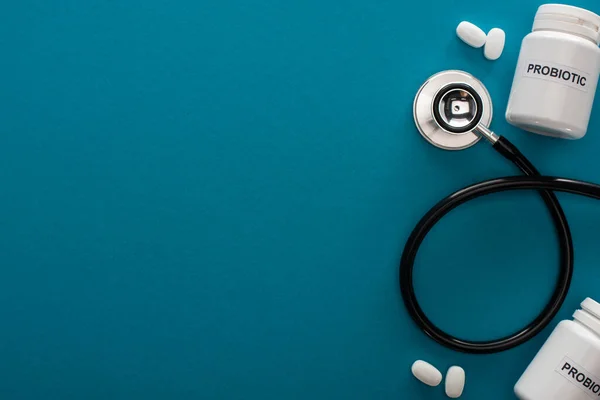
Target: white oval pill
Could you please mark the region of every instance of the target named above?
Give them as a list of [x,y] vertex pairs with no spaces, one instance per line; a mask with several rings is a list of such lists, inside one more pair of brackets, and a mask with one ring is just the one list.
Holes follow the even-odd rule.
[[411,368],[413,375],[420,381],[430,386],[437,386],[441,383],[442,379],[442,375],[440,371],[430,364],[426,362],[421,360],[416,360],[413,364]]
[[458,366],[452,366],[448,371],[446,376],[445,385],[445,391],[447,396],[451,398],[457,398],[461,396],[463,392],[465,383],[465,373],[464,369]]
[[487,36],[484,51],[484,56],[489,60],[497,60],[501,55],[503,51],[505,44],[505,33],[502,29],[494,28],[490,30]]
[[487,37],[484,31],[475,25],[471,23],[466,21],[462,21],[457,27],[456,31],[457,35],[462,41],[471,46],[475,48],[479,48],[483,46],[486,42]]

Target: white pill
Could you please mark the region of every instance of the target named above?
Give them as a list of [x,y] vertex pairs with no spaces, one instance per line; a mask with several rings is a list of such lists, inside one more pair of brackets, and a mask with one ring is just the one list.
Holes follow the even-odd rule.
[[445,385],[445,391],[447,396],[451,398],[457,398],[461,396],[463,392],[465,383],[465,373],[464,369],[458,366],[452,366],[448,371],[446,376]]
[[457,27],[456,31],[457,35],[462,41],[471,46],[475,48],[479,48],[483,46],[486,42],[486,35],[484,31],[475,25],[466,21],[462,21]]
[[490,30],[487,36],[484,51],[484,56],[489,60],[497,60],[501,55],[503,51],[505,44],[505,33],[502,29],[494,28]]
[[432,386],[437,386],[441,383],[442,379],[442,375],[440,371],[430,364],[426,362],[421,360],[416,360],[413,364],[411,368],[413,375],[420,381],[427,385]]

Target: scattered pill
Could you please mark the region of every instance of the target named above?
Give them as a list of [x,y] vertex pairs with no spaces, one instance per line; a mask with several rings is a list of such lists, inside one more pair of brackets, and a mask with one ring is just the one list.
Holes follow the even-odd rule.
[[487,37],[484,31],[475,25],[471,23],[466,21],[462,21],[457,27],[456,31],[457,35],[462,41],[471,46],[475,48],[479,48],[483,46],[486,42]]
[[505,44],[505,33],[502,29],[494,28],[490,30],[487,36],[484,49],[484,56],[489,60],[497,60],[501,55],[503,51]]
[[440,371],[436,368],[430,364],[426,362],[421,360],[416,360],[413,364],[411,368],[413,374],[418,380],[427,385],[432,386],[437,386],[441,383],[442,379],[442,375]]
[[462,395],[465,383],[465,373],[464,369],[458,366],[451,366],[446,374],[445,387],[445,391],[447,396],[451,398],[457,398]]

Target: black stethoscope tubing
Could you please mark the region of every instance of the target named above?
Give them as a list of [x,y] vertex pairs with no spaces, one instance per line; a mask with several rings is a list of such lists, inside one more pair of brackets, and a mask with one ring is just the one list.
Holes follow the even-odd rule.
[[[573,274],[574,252],[572,236],[565,214],[554,192],[564,192],[581,195],[600,200],[600,185],[571,179],[542,176],[530,161],[506,138],[500,137],[492,144],[495,150],[518,167],[525,176],[515,176],[492,179],[469,186],[455,192],[439,202],[424,215],[414,228],[405,245],[400,263],[399,281],[404,304],[410,316],[420,329],[437,342],[451,349],[461,352],[479,354],[495,353],[513,348],[531,339],[546,327],[557,314],[567,295]],[[486,341],[472,341],[461,339],[449,334],[438,327],[427,317],[417,301],[413,285],[413,272],[415,260],[420,246],[427,235],[434,225],[453,209],[473,199],[495,193],[513,190],[537,190],[549,211],[557,233],[560,253],[560,272],[552,296],[539,315],[525,327],[503,338]],[[479,95],[468,85],[458,83],[445,87],[446,90],[460,89],[467,90],[480,105]],[[452,132],[449,125],[433,111],[435,121],[442,129]],[[434,100],[434,105],[436,100],[442,97],[438,94]]]

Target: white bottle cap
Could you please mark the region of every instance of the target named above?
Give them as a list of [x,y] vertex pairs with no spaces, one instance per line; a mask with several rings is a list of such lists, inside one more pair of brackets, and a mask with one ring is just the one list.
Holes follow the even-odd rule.
[[544,30],[560,31],[577,35],[590,39],[598,45],[600,44],[600,16],[588,10],[572,6],[559,4],[546,4],[539,7],[536,14],[533,26],[533,31]]
[[581,304],[582,309],[593,315],[595,317],[600,319],[600,304],[590,298],[586,298]]
[[575,320],[586,326],[598,334],[600,334],[600,306],[597,302],[590,298],[586,298],[581,304],[581,310],[576,310],[573,316]]

